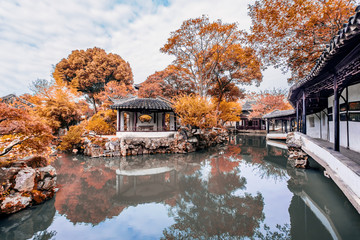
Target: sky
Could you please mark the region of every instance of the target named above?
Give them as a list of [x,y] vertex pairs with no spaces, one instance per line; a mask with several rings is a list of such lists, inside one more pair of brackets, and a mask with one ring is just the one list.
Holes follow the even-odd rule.
[[[29,85],[36,79],[52,79],[51,74],[55,65],[63,58],[67,58],[71,51],[96,47],[103,48],[107,53],[111,52],[119,55],[126,61],[130,63],[134,76],[134,83],[140,83],[156,71],[162,70],[173,61],[174,57],[162,53],[158,50],[165,44],[171,33],[179,28],[182,22],[190,18],[196,18],[206,14],[212,21],[220,19],[225,23],[238,23],[239,29],[250,30],[251,20],[247,13],[248,4],[252,4],[254,0],[136,0],[132,1],[120,0],[21,0],[0,0],[0,97],[12,93],[19,95],[29,91]],[[269,68],[263,72],[263,81],[258,89],[254,86],[244,88],[249,91],[254,91],[277,88],[289,88],[286,80],[288,76],[282,74],[280,70]]]

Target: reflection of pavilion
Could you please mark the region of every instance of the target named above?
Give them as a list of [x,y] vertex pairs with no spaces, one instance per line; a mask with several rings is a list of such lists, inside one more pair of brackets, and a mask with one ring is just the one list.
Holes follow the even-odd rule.
[[168,167],[158,167],[156,168],[140,169],[122,170],[120,169],[116,170],[116,180],[117,200],[121,202],[142,203],[147,202],[160,201],[172,196],[177,189],[178,176],[177,172],[174,168]]

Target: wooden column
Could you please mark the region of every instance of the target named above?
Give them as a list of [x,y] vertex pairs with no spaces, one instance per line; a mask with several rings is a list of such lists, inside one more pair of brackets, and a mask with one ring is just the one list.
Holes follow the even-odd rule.
[[163,112],[162,117],[162,131],[165,131],[165,112]]
[[267,126],[267,133],[269,133],[270,129],[270,120],[268,119],[266,120]]
[[337,77],[335,73],[334,78],[334,96],[333,111],[334,129],[334,149],[335,151],[339,151],[340,149],[340,132],[339,105],[339,91],[337,81]]
[[287,133],[288,132],[287,127],[287,120],[284,120],[285,124],[285,133]]
[[303,107],[302,112],[302,124],[303,122],[302,126],[303,124],[302,129],[302,133],[305,134],[306,134],[306,102],[305,91],[303,91],[302,100]]
[[133,130],[131,131],[136,131],[137,125],[136,127],[137,123],[137,112],[132,113],[134,114],[134,123]]
[[120,131],[120,112],[121,111],[117,110],[117,131]]
[[296,119],[297,129],[296,129],[299,133],[300,129],[299,116],[299,102],[297,99],[296,106]]

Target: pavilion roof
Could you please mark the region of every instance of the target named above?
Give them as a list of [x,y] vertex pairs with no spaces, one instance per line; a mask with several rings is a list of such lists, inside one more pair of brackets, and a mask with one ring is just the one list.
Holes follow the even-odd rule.
[[268,118],[272,118],[287,117],[295,114],[295,110],[293,109],[289,110],[275,110],[270,113],[266,114],[261,118],[263,118],[267,119]]
[[245,102],[242,106],[242,111],[252,111],[252,105],[256,103],[256,101],[254,100],[249,100]]
[[[344,24],[342,29],[338,31],[337,35],[334,36],[330,42],[326,47],[309,74],[291,87],[289,93],[289,99],[292,104],[295,104],[296,100],[298,97],[301,89],[307,89],[316,84],[320,82],[324,81],[332,76],[335,69],[342,67],[343,63],[342,61],[353,49],[359,45],[360,39],[360,6],[358,6],[355,11],[355,14],[349,18],[348,23]],[[319,91],[327,87],[327,88],[331,89],[331,86],[327,86],[322,83],[320,87],[319,85],[314,91]],[[324,95],[330,95],[332,91],[328,91],[328,94]]]
[[119,99],[112,99],[114,103],[114,104],[110,106],[111,109],[134,110],[157,110],[168,111],[172,111],[171,103],[165,99],[155,98],[147,98],[129,97],[131,98]]

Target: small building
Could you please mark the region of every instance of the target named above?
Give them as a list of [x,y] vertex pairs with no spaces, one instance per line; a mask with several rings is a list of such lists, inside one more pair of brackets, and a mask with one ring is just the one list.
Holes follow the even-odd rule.
[[252,111],[252,105],[256,103],[256,101],[247,101],[243,104],[242,108],[242,112],[240,116],[240,121],[236,122],[236,129],[240,131],[248,131],[248,130],[252,131],[256,130],[257,131],[261,130],[265,130],[265,122],[263,119],[259,118],[249,118],[249,116]]
[[263,118],[266,122],[266,129],[268,134],[271,131],[283,132],[287,133],[289,131],[294,131],[295,128],[296,130],[296,118],[295,111],[296,110],[293,109],[289,110],[274,110],[274,111],[263,116]]
[[111,109],[117,110],[117,130],[116,137],[168,137],[174,135],[177,129],[176,117],[170,102],[162,98],[147,98],[129,97],[131,98],[119,99],[113,99],[114,104],[111,105]]

